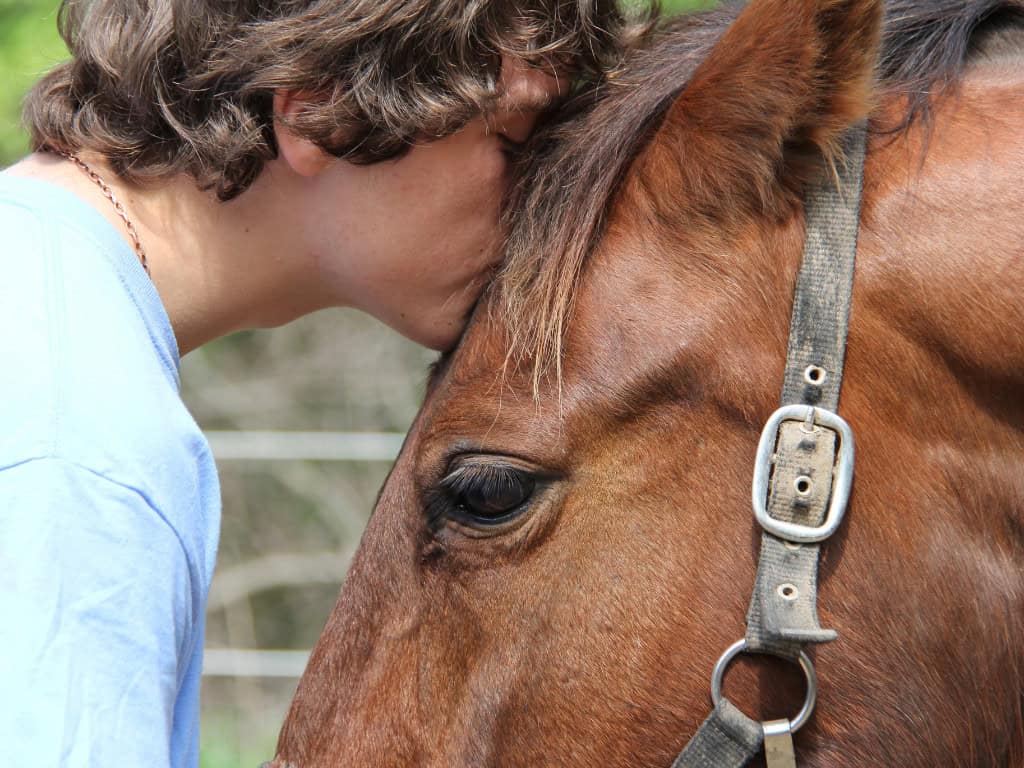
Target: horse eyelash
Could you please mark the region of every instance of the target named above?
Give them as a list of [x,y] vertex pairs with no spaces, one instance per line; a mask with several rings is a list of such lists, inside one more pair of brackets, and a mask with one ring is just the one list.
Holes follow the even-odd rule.
[[466,464],[458,467],[447,474],[436,487],[428,491],[425,498],[425,515],[428,526],[433,530],[437,530],[456,504],[459,496],[472,489],[481,491],[486,494],[495,492],[503,486],[514,482],[518,472],[510,467],[495,464],[473,465]]
[[441,487],[456,497],[470,490],[475,490],[481,492],[485,495],[496,492],[516,482],[520,473],[510,467],[493,464],[485,465],[463,465],[448,474],[441,482]]

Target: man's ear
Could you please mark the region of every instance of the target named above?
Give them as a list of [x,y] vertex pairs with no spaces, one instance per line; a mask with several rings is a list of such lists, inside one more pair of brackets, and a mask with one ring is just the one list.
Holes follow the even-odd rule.
[[289,128],[302,113],[315,96],[307,92],[301,91],[276,90],[273,97],[273,128],[280,157],[298,174],[304,176],[316,176],[336,159],[312,141],[296,135]]
[[730,26],[674,102],[650,148],[648,171],[664,174],[666,163],[676,164],[685,200],[714,222],[734,220],[737,214],[780,215],[801,193],[806,180],[821,170],[822,156],[832,162],[845,130],[868,115],[882,18],[881,0],[753,0]]

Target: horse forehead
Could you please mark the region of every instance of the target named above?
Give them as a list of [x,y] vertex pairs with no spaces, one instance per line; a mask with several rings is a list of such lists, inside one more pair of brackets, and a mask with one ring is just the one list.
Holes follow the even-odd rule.
[[759,223],[727,244],[708,231],[654,231],[630,224],[628,207],[620,206],[608,235],[593,255],[580,287],[566,341],[565,394],[585,398],[600,393],[639,398],[656,388],[676,397],[691,392],[747,400],[759,389],[763,377],[751,378],[750,371],[781,371],[787,335],[792,286],[802,241],[802,221],[799,215],[778,223]]
[[[786,299],[765,314],[745,290],[703,278],[698,272],[631,271],[628,260],[596,261],[580,293],[566,339],[560,381],[551,374],[544,378],[538,399],[534,397],[529,372],[505,365],[499,326],[483,323],[472,328],[426,413],[423,454],[436,453],[458,444],[499,452],[503,450],[557,466],[569,460],[585,444],[615,440],[618,433],[606,423],[634,419],[669,405],[723,402],[734,412],[756,412],[769,407],[776,393],[767,383],[781,376],[789,305]],[[751,285],[749,294],[764,294],[764,286]],[[768,376],[750,377],[751,371],[769,372]],[[798,240],[787,247],[800,248]]]
[[[446,423],[480,433],[500,428],[542,442],[561,439],[566,414],[591,412],[609,406],[628,409],[631,400],[643,407],[645,391],[660,390],[668,397],[678,396],[693,376],[700,388],[749,412],[769,390],[758,383],[777,380],[784,355],[793,280],[802,239],[802,218],[756,228],[734,242],[719,242],[710,234],[666,230],[637,217],[628,182],[621,199],[611,212],[605,236],[587,263],[566,333],[561,389],[548,378],[539,403],[533,399],[530,377],[505,366],[505,329],[486,313],[472,325],[448,375],[442,414]],[[934,336],[944,322],[962,329],[965,321],[978,336],[1006,338],[1007,321],[993,322],[990,313],[964,312],[963,286],[985,287],[991,304],[1020,308],[1015,282],[998,277],[1016,269],[1014,247],[994,254],[977,228],[951,209],[964,204],[955,191],[978,181],[947,173],[951,165],[972,173],[999,170],[999,181],[985,187],[985,215],[1000,220],[985,223],[987,234],[998,233],[1009,243],[1020,236],[1019,218],[999,213],[1019,208],[1020,187],[1009,179],[1019,166],[1021,146],[1014,118],[1024,113],[1019,97],[1019,75],[1008,79],[1000,70],[998,88],[979,70],[965,83],[960,98],[943,106],[958,113],[928,142],[927,163],[918,165],[917,129],[908,143],[876,141],[870,158],[856,280],[853,331],[860,315],[881,300],[894,323],[904,313]],[[860,336],[857,343],[877,347],[882,342],[874,336]],[[901,269],[922,275],[908,283]],[[1005,269],[993,268],[992,259],[1006,261]],[[991,165],[991,154],[1007,160]],[[948,211],[933,200],[948,201]],[[905,288],[893,297],[894,284]],[[988,206],[997,199],[1009,205]]]

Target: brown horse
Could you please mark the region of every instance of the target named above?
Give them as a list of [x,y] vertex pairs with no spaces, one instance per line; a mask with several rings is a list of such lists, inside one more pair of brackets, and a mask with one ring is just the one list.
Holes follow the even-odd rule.
[[[756,0],[741,11],[718,11],[677,22],[629,61],[576,115],[539,140],[539,155],[514,195],[508,264],[457,348],[435,370],[425,403],[380,498],[336,607],[307,668],[281,735],[275,767],[668,766],[708,712],[709,671],[723,648],[742,636],[760,532],[750,512],[750,476],[760,428],[777,405],[803,227],[802,190],[851,124],[872,116],[841,412],[856,432],[858,454],[853,497],[841,532],[822,547],[821,625],[839,630],[839,640],[814,650],[820,683],[818,712],[795,739],[802,766],[1024,766],[1024,4],[988,0],[900,0],[883,9],[874,0]],[[793,715],[803,684],[787,665],[747,658],[728,677],[725,693],[752,718]]]

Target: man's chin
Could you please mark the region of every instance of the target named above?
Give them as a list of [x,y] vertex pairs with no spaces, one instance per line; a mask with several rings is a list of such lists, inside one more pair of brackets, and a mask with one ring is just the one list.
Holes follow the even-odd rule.
[[405,337],[427,348],[441,352],[448,351],[457,344],[468,318],[451,315],[447,315],[429,322],[415,325],[406,322],[406,318],[397,318],[397,322],[388,322],[390,326]]

